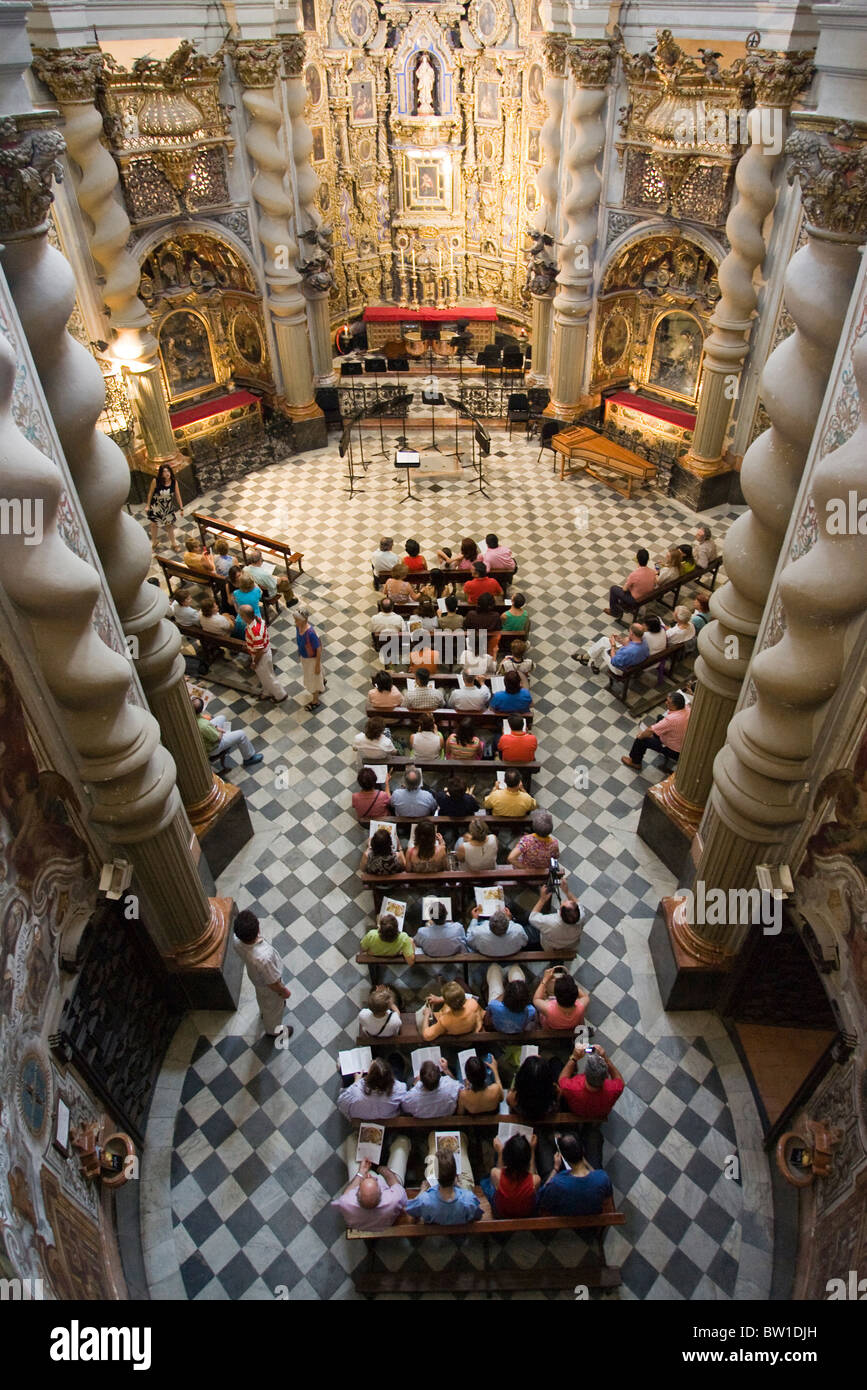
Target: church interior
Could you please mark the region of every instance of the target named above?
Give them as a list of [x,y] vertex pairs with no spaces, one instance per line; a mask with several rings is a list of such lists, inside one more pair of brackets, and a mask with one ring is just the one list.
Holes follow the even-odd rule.
[[[0,7],[0,1268],[4,1296],[57,1302],[455,1299],[818,1303],[867,1290],[867,396],[867,3],[782,0],[709,6],[529,0],[165,0],[159,7],[86,0],[7,0]],[[462,948],[422,951],[441,903]],[[422,1072],[432,1055],[454,1100],[436,1110]],[[543,1076],[553,1098],[533,1116],[518,1074]]]

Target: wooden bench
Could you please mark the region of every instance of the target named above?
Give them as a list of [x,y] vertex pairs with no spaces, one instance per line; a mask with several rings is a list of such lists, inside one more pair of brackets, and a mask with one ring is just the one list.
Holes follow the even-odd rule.
[[294,550],[292,546],[280,540],[257,533],[247,528],[240,528],[204,514],[193,513],[193,520],[197,523],[203,544],[208,544],[211,533],[222,537],[231,538],[239,545],[243,562],[247,563],[247,548],[257,550],[283,563],[288,580],[292,581],[291,565],[297,564],[298,575],[303,574],[303,553]]
[[[454,664],[463,661],[463,645],[455,639],[468,637],[470,633],[459,630],[437,629],[425,634],[430,640],[430,645],[440,661],[446,659]],[[417,651],[427,644],[419,641],[419,633],[385,632],[371,633],[371,643],[377,654],[385,646],[396,638],[400,640],[400,659],[402,664],[408,664],[411,651]],[[497,659],[511,650],[513,642],[525,639],[521,633],[499,632],[490,635],[500,639],[497,649]]]
[[372,888],[375,908],[378,914],[383,899],[386,895],[394,897],[396,888],[424,887],[425,894],[450,888],[461,894],[461,900],[455,916],[465,916],[471,904],[463,904],[464,888],[486,884],[521,887],[544,884],[548,879],[545,871],[529,870],[507,865],[488,870],[449,869],[437,872],[425,873],[400,872],[383,876],[359,873],[363,886]]
[[[523,1124],[533,1128],[573,1128],[581,1122],[571,1111],[559,1112],[539,1120],[526,1120],[519,1113],[498,1111],[475,1115],[453,1115],[442,1117],[428,1118],[399,1115],[374,1121],[378,1125],[391,1129],[449,1130],[453,1128],[491,1128],[503,1123]],[[349,1122],[355,1130],[362,1124],[371,1123],[364,1119],[351,1118]]]
[[[473,570],[455,570],[442,568],[441,572],[449,583],[462,587],[466,582],[478,577]],[[513,571],[493,569],[487,572],[488,576],[497,580],[506,594],[517,573],[517,568]],[[405,579],[416,588],[431,582],[431,576],[429,571],[415,571],[408,574]],[[388,574],[383,575],[381,579],[374,574],[374,588],[379,590],[389,578]]]
[[[416,952],[415,965],[456,964],[462,966],[465,979],[469,979],[469,966],[473,964],[487,964],[498,963],[502,966],[513,964],[534,963],[551,961],[561,963],[574,961],[576,954],[575,950],[550,950],[546,951],[520,951],[498,960],[494,957],[478,953],[432,957]],[[408,968],[402,956],[387,958],[360,951],[355,957],[356,963],[367,966],[371,984],[376,985],[379,981],[378,968],[388,964]]]
[[[722,563],[722,556],[718,556],[705,568],[697,568],[688,574],[679,576],[655,587],[648,595],[637,603],[634,608],[627,609],[618,620],[622,623],[632,623],[642,609],[654,603],[659,603],[663,606],[672,610],[678,606],[680,590],[687,584],[696,583],[709,592],[713,592]],[[702,581],[704,576],[710,576],[712,582],[708,585]],[[672,596],[670,604],[662,602],[668,595]]]
[[[628,705],[627,695],[632,680],[645,671],[660,668],[660,684],[665,675],[672,677],[676,668],[689,652],[685,648],[691,648],[691,644],[681,644],[664,652],[653,654],[644,661],[616,674],[605,667],[608,678],[608,687],[619,701]],[[619,695],[615,687],[618,683],[621,689]]]
[[523,834],[531,831],[531,816],[514,817],[494,816],[482,808],[471,816],[451,817],[441,815],[430,817],[426,816],[406,817],[391,815],[372,817],[367,816],[358,818],[359,824],[369,824],[373,821],[393,823],[398,826],[411,826],[423,820],[433,819],[438,827],[445,826],[465,827],[477,816],[482,819],[486,825],[496,829],[508,828],[518,830]]
[[[162,570],[164,579],[170,596],[174,598],[178,588],[188,588],[192,586],[210,589],[219,610],[230,611],[228,581],[217,575],[204,573],[190,569],[179,562],[157,555],[156,559]],[[280,611],[280,597],[278,593],[272,596],[262,594],[262,610],[267,624],[272,620],[270,611],[273,607],[274,615]],[[171,586],[173,580],[177,581],[175,589]]]
[[[475,1188],[484,1214],[480,1220],[458,1226],[446,1226],[413,1222],[401,1219],[395,1225],[376,1231],[347,1230],[347,1239],[365,1241],[367,1249],[366,1268],[354,1271],[353,1281],[359,1293],[412,1293],[442,1290],[446,1283],[450,1292],[531,1291],[542,1288],[571,1289],[580,1284],[597,1288],[615,1288],[622,1282],[619,1268],[605,1263],[604,1242],[608,1227],[625,1225],[625,1215],[616,1210],[612,1199],[608,1199],[600,1213],[592,1216],[569,1217],[557,1216],[499,1219],[492,1216],[488,1200],[480,1188]],[[485,1241],[483,1270],[450,1271],[428,1270],[417,1273],[383,1271],[374,1268],[375,1243],[381,1240],[429,1238],[438,1236],[450,1238],[481,1238]],[[587,1233],[595,1247],[595,1257],[565,1269],[561,1263],[536,1265],[531,1269],[491,1268],[488,1258],[488,1240],[526,1232],[542,1235],[566,1229]],[[417,1188],[408,1192],[410,1199],[419,1194]]]
[[[411,710],[401,706],[388,710],[383,710],[373,706],[367,706],[365,713],[367,718],[381,718],[390,726],[394,724],[405,725],[417,725],[425,714],[431,714],[438,727],[445,726],[457,727],[464,719],[469,718],[474,724],[489,728],[501,728],[502,724],[509,716],[486,710],[462,710],[443,707],[428,711]],[[521,717],[525,720],[528,732],[532,731],[533,719],[532,708]]]
[[385,765],[391,768],[417,767],[422,772],[467,770],[472,769],[474,774],[480,772],[492,772],[500,776],[511,770],[517,771],[520,775],[525,789],[530,794],[532,775],[540,771],[540,765],[537,761],[529,762],[505,762],[498,760],[477,759],[473,760],[451,759],[419,759],[396,755],[384,755],[376,760],[372,758],[364,758],[365,764]]
[[189,640],[199,645],[199,674],[206,674],[215,658],[223,651],[231,655],[248,653],[245,639],[232,636],[221,637],[217,634],[208,632],[197,626],[176,622],[177,629]]
[[[555,1044],[566,1046],[571,1051],[574,1046],[574,1029],[556,1030],[537,1028],[514,1033],[483,1030],[477,1032],[457,1035],[442,1035],[435,1040],[440,1046],[451,1046],[461,1051],[465,1045],[513,1045],[535,1044],[543,1040],[546,1045]],[[359,1034],[354,1042],[356,1046],[369,1046],[372,1050],[399,1046],[414,1048],[427,1045],[416,1025],[415,1012],[401,1012],[402,1026],[400,1032],[389,1037],[380,1038]],[[496,963],[492,958],[486,958],[489,964]],[[380,963],[387,958],[377,957]],[[521,953],[517,953],[515,958],[519,960]],[[573,1123],[579,1123],[573,1116]]]

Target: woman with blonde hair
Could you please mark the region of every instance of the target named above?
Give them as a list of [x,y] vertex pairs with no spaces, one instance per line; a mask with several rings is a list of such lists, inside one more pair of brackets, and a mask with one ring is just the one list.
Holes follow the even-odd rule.
[[455,849],[457,859],[461,865],[471,872],[496,868],[498,844],[496,836],[488,832],[485,820],[480,817],[474,817],[470,822],[466,834],[458,839]]
[[404,564],[400,563],[393,568],[383,587],[385,595],[395,604],[414,602],[414,591],[407,578],[409,572]]
[[[415,1020],[424,1042],[430,1042],[443,1035],[453,1035],[458,1036],[480,1031],[483,1023],[483,1010],[475,996],[467,995],[462,985],[456,982],[444,984],[441,996],[429,995],[425,1004],[417,1013]],[[438,1007],[438,1012],[434,1013],[434,1006]]]

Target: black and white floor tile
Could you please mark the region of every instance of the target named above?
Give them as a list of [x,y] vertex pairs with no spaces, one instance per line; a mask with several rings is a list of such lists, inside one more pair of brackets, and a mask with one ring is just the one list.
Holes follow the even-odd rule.
[[[279,707],[215,686],[215,705],[249,733],[266,760],[254,769],[232,768],[229,775],[246,795],[256,835],[219,881],[218,889],[258,912],[285,965],[294,1035],[285,1051],[262,1039],[255,999],[246,980],[237,1014],[197,1014],[185,1020],[166,1062],[152,1110],[143,1176],[143,1239],[152,1297],[197,1299],[269,1299],[284,1289],[292,1299],[353,1299],[352,1272],[362,1245],[347,1242],[329,1202],[346,1181],[340,1150],[348,1128],[336,1109],[336,1051],[350,1043],[366,981],[353,959],[373,907],[356,874],[364,837],[349,808],[355,772],[350,741],[361,725],[372,656],[366,624],[375,605],[368,560],[381,535],[416,536],[428,558],[438,546],[492,530],[515,551],[533,625],[534,695],[542,768],[535,794],[552,811],[565,865],[588,915],[576,975],[593,995],[588,1019],[624,1074],[626,1090],[606,1128],[605,1162],[627,1224],[608,1233],[606,1257],[623,1268],[622,1299],[734,1299],[766,1296],[770,1281],[771,1191],[749,1088],[720,1020],[709,1014],[664,1014],[646,942],[657,902],[674,882],[635,833],[643,792],[661,773],[651,757],[638,775],[620,764],[636,722],[595,677],[569,659],[578,641],[611,627],[603,612],[610,583],[621,579],[641,543],[656,552],[688,536],[696,518],[679,503],[651,490],[630,501],[581,476],[561,482],[537,447],[497,433],[488,467],[490,501],[471,491],[471,479],[417,484],[420,500],[399,503],[404,490],[387,461],[370,464],[361,495],[348,499],[345,467],[334,446],[276,465],[196,500],[198,508],[289,540],[305,554],[305,574],[297,587],[323,638],[328,689],[320,711],[305,711],[291,619],[284,611],[272,631],[276,664],[291,698]],[[437,1269],[477,1265],[482,1253],[450,1242],[382,1243],[382,1263],[395,1271],[422,1261]],[[512,1237],[496,1258],[531,1269],[544,1251],[537,1238]],[[576,1239],[564,1232],[544,1252],[570,1266],[576,1262]],[[723,509],[705,516],[721,535],[736,513]],[[738,1154],[740,1181],[725,1178],[726,1157]],[[405,983],[422,983],[418,968]]]

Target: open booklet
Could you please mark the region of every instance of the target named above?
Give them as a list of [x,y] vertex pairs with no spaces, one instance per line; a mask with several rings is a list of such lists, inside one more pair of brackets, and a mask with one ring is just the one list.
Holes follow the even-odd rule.
[[439,1046],[429,1046],[416,1049],[412,1051],[410,1057],[413,1077],[418,1076],[421,1065],[426,1061],[433,1061],[438,1067],[442,1058],[442,1054]]
[[459,1131],[439,1131],[436,1136],[436,1153],[438,1157],[442,1154],[449,1153],[453,1156],[455,1162],[457,1174],[461,1174],[461,1148]]
[[378,786],[383,787],[385,786],[388,770],[387,765],[378,765],[364,764],[373,771],[376,777]]
[[407,908],[407,903],[387,897],[382,900],[379,913],[379,920],[386,915],[392,915],[397,919],[400,931],[403,929]]
[[522,1046],[520,1054],[520,1063],[523,1063],[528,1057],[539,1056],[539,1049],[538,1045],[527,1044]]
[[391,822],[376,820],[371,820],[369,828],[369,839],[372,839],[375,833],[381,829],[385,829],[389,831],[393,848],[396,851],[400,848],[397,833],[397,828],[395,824]]
[[359,1126],[356,1153],[356,1162],[360,1163],[367,1158],[372,1164],[379,1164],[385,1135],[385,1127],[366,1121]]
[[490,678],[491,688],[493,693],[503,692],[505,689],[504,677],[495,675]]
[[489,886],[474,886],[476,904],[481,910],[480,915],[482,919],[488,918],[495,912],[505,907],[504,891],[502,885],[493,885]]
[[431,895],[423,897],[421,911],[422,915],[422,919],[426,922],[430,920],[431,910],[434,904],[441,904],[445,907],[448,921],[452,921],[452,901],[450,897],[446,897]]
[[372,1049],[368,1046],[360,1046],[355,1048],[340,1051],[338,1058],[341,1075],[346,1076],[354,1076],[357,1072],[366,1073],[372,1062]]
[[532,1138],[534,1132],[532,1127],[510,1122],[502,1122],[498,1124],[497,1133],[497,1137],[504,1145],[510,1138],[520,1135],[526,1138],[529,1142]]

